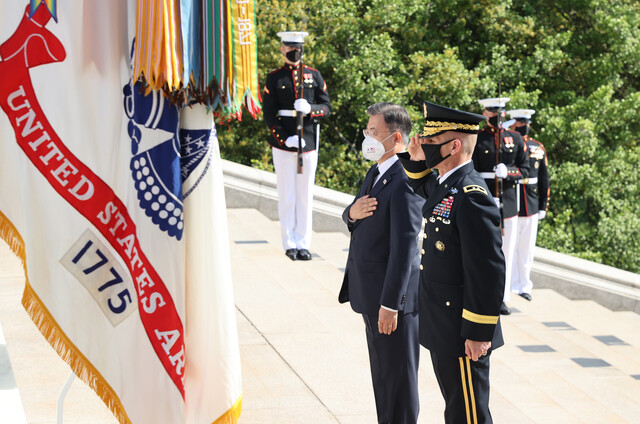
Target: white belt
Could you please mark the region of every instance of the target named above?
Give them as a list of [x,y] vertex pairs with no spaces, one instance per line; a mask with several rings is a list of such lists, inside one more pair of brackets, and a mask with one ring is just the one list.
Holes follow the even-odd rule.
[[495,177],[495,172],[480,172],[479,174],[482,178],[487,179],[494,179]]
[[278,114],[279,116],[290,117],[296,117],[296,110],[278,110]]
[[520,184],[527,185],[531,185],[539,183],[538,182],[538,178],[536,177],[532,177],[534,178],[526,178],[519,181],[517,182]]

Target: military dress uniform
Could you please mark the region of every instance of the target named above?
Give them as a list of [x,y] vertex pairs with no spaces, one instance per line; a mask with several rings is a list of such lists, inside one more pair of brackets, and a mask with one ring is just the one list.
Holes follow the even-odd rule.
[[268,74],[263,95],[263,115],[270,132],[268,141],[272,148],[274,166],[277,178],[278,202],[278,213],[281,226],[282,243],[285,250],[294,249],[309,249],[312,231],[312,210],[313,188],[318,157],[317,151],[319,140],[319,120],[330,114],[330,102],[325,81],[319,71],[304,64],[302,72],[303,82],[303,98],[307,100],[311,107],[311,112],[304,117],[303,136],[306,145],[302,148],[303,166],[302,174],[297,173],[298,156],[296,148],[287,147],[285,143],[288,137],[297,134],[296,110],[293,105],[298,96],[296,85],[298,79],[299,67],[286,64]]
[[[520,201],[515,253],[511,278],[511,292],[521,295],[528,295],[529,300],[533,284],[530,277],[536,242],[539,216],[547,213],[550,188],[550,183],[548,171],[548,163],[546,151],[543,144],[526,134],[523,136],[530,163],[529,176],[519,181],[518,186]],[[534,110],[514,110],[508,112],[511,117],[529,122]]]
[[[501,243],[499,211],[485,182],[474,169],[473,163],[469,161],[457,168],[440,183],[436,174],[427,168],[425,161],[411,161],[408,153],[398,154],[416,194],[426,199],[423,209],[424,228],[419,286],[419,324],[420,344],[430,350],[434,370],[446,404],[445,423],[492,423],[488,407],[489,393],[489,361],[492,350],[504,345],[499,317],[504,288],[505,264]],[[480,115],[455,110],[425,102],[425,136],[434,136],[447,130],[472,133],[477,132]],[[492,341],[488,353],[477,361],[471,361],[465,354],[465,343],[467,339],[475,341]]]
[[477,143],[473,155],[473,162],[476,170],[484,180],[494,198],[499,198],[496,186],[495,168],[497,164],[496,155],[499,133],[502,141],[501,162],[505,164],[508,172],[507,177],[503,179],[502,204],[504,223],[503,248],[506,264],[505,289],[503,301],[507,302],[510,298],[510,291],[509,284],[511,280],[511,273],[515,247],[519,203],[517,187],[518,180],[528,177],[529,162],[525,148],[525,144],[519,133],[503,129],[498,132],[495,127],[487,126],[478,133]]

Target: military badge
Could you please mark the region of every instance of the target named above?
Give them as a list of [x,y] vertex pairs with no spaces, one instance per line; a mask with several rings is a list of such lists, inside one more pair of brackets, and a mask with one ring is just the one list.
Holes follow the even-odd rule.
[[486,195],[487,195],[487,190],[482,187],[478,185],[470,185],[463,187],[463,189],[464,193],[475,192],[475,191],[480,192]]
[[458,193],[458,189],[454,187],[453,187],[448,191],[452,194],[456,194]]
[[304,83],[308,84],[312,84],[313,82],[313,75],[310,73],[303,73],[303,75]]
[[533,146],[530,150],[530,158],[533,158],[538,160],[542,160],[544,157],[544,153],[545,153],[543,149],[536,146]]
[[439,217],[449,218],[451,210],[454,199],[454,196],[449,196],[444,198],[441,202],[434,207],[432,214]]
[[445,250],[445,246],[443,242],[439,241],[438,240],[435,244],[436,249],[440,251],[444,251]]
[[513,148],[514,146],[513,138],[511,137],[504,137],[504,146],[508,148]]

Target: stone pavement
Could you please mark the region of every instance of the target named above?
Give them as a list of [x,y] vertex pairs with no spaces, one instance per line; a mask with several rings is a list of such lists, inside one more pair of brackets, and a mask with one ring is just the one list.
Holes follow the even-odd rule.
[[[280,243],[279,225],[252,209],[228,209],[230,243],[244,388],[243,410],[240,423],[268,424],[273,423],[376,423],[363,321],[348,305],[338,305],[337,298],[347,254],[348,238],[344,233],[315,233],[312,245],[313,261],[293,262],[284,256]],[[528,302],[516,296],[510,301],[515,313],[502,319],[506,345],[493,353],[491,409],[495,423],[640,423],[640,315],[630,312],[613,312],[591,301],[572,301],[548,289],[533,291],[533,302]],[[55,423],[57,397],[70,372],[37,331],[19,303],[25,279],[20,265],[4,244],[0,248],[0,321],[15,379],[3,367],[3,347],[0,335],[0,406],[9,393],[15,399],[16,382],[28,423]],[[116,422],[92,391],[76,378],[65,401],[65,423],[104,424]],[[442,423],[443,402],[431,368],[428,351],[422,349],[419,375],[421,410],[419,423]],[[0,424],[11,423],[3,406],[0,410]]]

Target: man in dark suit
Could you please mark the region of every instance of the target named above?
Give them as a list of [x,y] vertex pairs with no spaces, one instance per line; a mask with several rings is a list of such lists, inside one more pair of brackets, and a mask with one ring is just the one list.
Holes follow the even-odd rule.
[[417,375],[419,360],[417,293],[419,271],[418,236],[420,230],[422,199],[415,195],[409,186],[407,177],[397,159],[396,152],[404,151],[411,129],[411,121],[406,109],[390,103],[376,103],[368,108],[369,119],[362,148],[365,158],[376,161],[367,174],[363,184],[353,203],[344,210],[343,219],[352,233],[347,263],[339,299],[341,303],[349,301],[353,310],[362,314],[365,324],[377,413],[379,423],[407,424],[416,423],[419,410]]
[[416,193],[426,199],[423,209],[425,224],[419,290],[420,343],[430,350],[433,367],[445,401],[445,422],[449,424],[470,423],[485,424],[493,422],[489,411],[489,360],[492,350],[504,344],[499,319],[505,281],[505,262],[501,247],[500,218],[499,211],[484,180],[474,169],[472,158],[480,122],[484,120],[483,116],[424,102],[425,125],[423,133],[411,139],[407,153],[398,155]]

